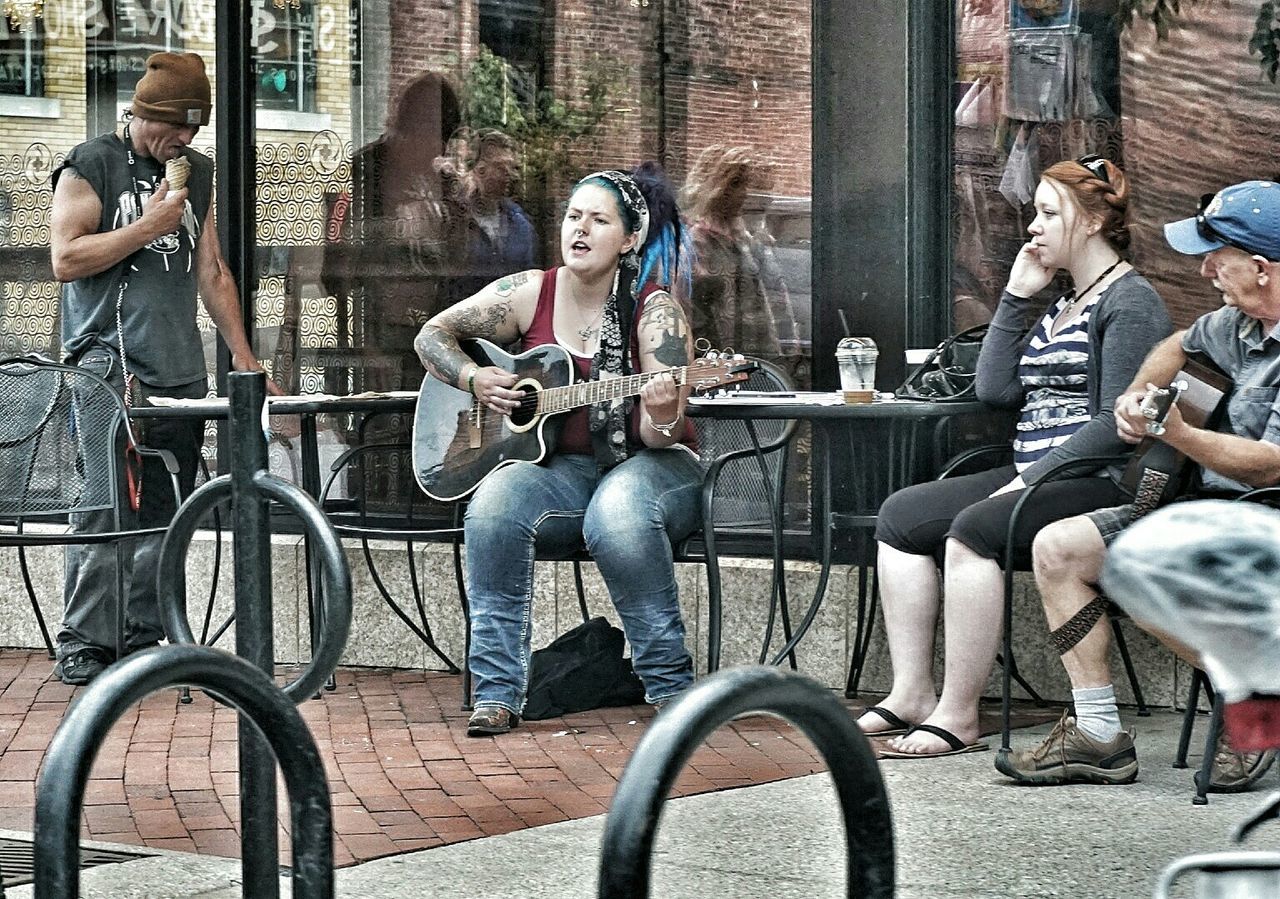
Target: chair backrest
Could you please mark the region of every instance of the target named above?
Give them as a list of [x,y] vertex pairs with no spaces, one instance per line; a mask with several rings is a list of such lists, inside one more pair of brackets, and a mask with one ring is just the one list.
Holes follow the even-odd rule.
[[36,357],[20,357],[0,361],[0,505],[0,516],[8,520],[60,516],[70,513],[113,508],[117,494],[121,451],[119,438],[127,417],[121,398],[107,382],[91,372]]
[[[770,509],[786,465],[787,445],[796,426],[795,419],[759,419],[752,423],[761,449],[766,476],[762,476],[761,458],[756,455],[751,433],[745,420],[696,418],[700,457],[709,465],[726,456],[734,457],[725,461],[717,483],[713,510],[715,526],[768,529],[772,520]],[[762,392],[788,392],[793,390],[790,380],[780,368],[764,360],[756,360],[760,366],[740,388],[744,390]]]

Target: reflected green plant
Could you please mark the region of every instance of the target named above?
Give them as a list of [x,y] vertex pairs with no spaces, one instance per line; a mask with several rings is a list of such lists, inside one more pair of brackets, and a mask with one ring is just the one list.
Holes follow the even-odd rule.
[[[1150,20],[1154,26],[1158,42],[1167,39],[1172,28],[1177,28],[1182,7],[1200,3],[1204,0],[1118,0],[1116,14],[1122,28],[1129,28],[1136,18]],[[1249,41],[1248,50],[1250,55],[1259,54],[1262,73],[1274,84],[1280,71],[1280,23],[1273,0],[1264,0],[1259,9],[1254,32]]]
[[523,162],[521,202],[548,248],[553,247],[557,210],[551,195],[573,176],[569,169],[574,150],[596,135],[612,108],[611,98],[619,95],[625,86],[623,65],[595,54],[586,62],[576,67],[576,84],[582,87],[577,97],[563,98],[546,88],[521,96],[518,74],[506,60],[483,46],[467,70],[462,84],[464,123],[474,131],[491,128],[505,132],[521,145]]
[[1261,6],[1255,26],[1255,30],[1249,44],[1250,54],[1258,53],[1261,58],[1260,64],[1263,72],[1273,84],[1277,82],[1277,75],[1280,70],[1280,20],[1277,16],[1276,5],[1270,0],[1266,0]]

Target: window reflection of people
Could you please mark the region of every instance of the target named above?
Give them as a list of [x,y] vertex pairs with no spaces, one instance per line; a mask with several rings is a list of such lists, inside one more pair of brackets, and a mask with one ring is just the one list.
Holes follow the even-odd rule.
[[[189,146],[209,117],[211,91],[203,60],[195,54],[162,52],[150,55],[121,128],[77,145],[52,175],[51,256],[54,275],[62,283],[61,336],[65,360],[98,375],[137,404],[154,397],[202,399],[207,393],[205,359],[197,321],[197,292],[231,352],[235,371],[261,371],[243,328],[238,290],[222,257],[215,229],[212,162]],[[117,621],[114,591],[116,552],[111,543],[67,547],[64,620],[58,635],[58,675],[66,684],[86,684],[116,658]],[[154,578],[162,537],[141,538],[124,552],[125,653],[154,644],[164,636]],[[174,454],[183,495],[193,488],[203,434],[202,422],[167,420],[150,423],[146,443]],[[119,511],[124,527],[163,527],[175,514],[169,477],[163,463],[149,458],[143,463],[141,508],[136,512],[127,505]],[[114,530],[114,510],[72,514],[71,525],[80,534]]]
[[[469,663],[475,678],[474,712],[467,728],[471,737],[504,733],[519,722],[528,687],[534,550],[571,549],[584,541],[601,571],[632,648],[632,658],[649,702],[659,704],[689,687],[694,675],[677,597],[671,543],[696,527],[700,476],[698,458],[685,446],[692,432],[684,416],[685,393],[667,373],[647,382],[637,400],[598,404],[566,414],[557,450],[541,463],[517,462],[490,472],[473,495],[466,512],[467,580],[472,632]],[[415,341],[419,356],[434,376],[471,393],[488,408],[505,415],[517,406],[516,377],[496,367],[479,367],[459,349],[459,338],[482,337],[503,345],[559,344],[572,354],[579,379],[598,380],[635,371],[658,372],[690,362],[692,339],[683,309],[666,288],[677,273],[680,238],[679,216],[664,177],[649,168],[630,175],[610,170],[585,177],[573,190],[559,233],[563,266],[545,271],[525,271],[504,277],[428,322]]]
[[352,297],[367,367],[362,385],[367,389],[417,389],[422,372],[411,347],[417,328],[445,305],[442,295],[443,269],[449,221],[437,160],[444,154],[447,141],[460,124],[460,109],[456,89],[444,75],[426,71],[406,85],[385,134],[358,151],[353,158],[351,218],[348,243],[331,248],[334,259],[326,259],[328,289]]
[[749,189],[762,183],[761,167],[747,148],[716,145],[702,151],[688,177],[683,194],[686,211],[693,223],[691,229],[696,255],[692,301],[692,320],[695,336],[707,339],[714,348],[726,348],[784,363],[784,342],[789,349],[798,335],[786,287],[772,251],[772,239],[767,235],[748,231],[743,215]]
[[[989,404],[1021,409],[1012,465],[906,488],[889,497],[879,511],[876,533],[881,592],[894,678],[890,696],[861,716],[860,726],[869,733],[910,731],[890,742],[890,756],[913,758],[947,755],[987,748],[979,741],[978,701],[996,657],[1000,637],[1003,588],[1000,567],[1011,513],[1025,486],[1040,483],[1048,471],[1071,460],[1120,454],[1128,447],[1116,434],[1113,407],[1150,349],[1173,330],[1164,304],[1149,283],[1121,256],[1129,238],[1126,222],[1128,183],[1119,168],[1095,156],[1057,163],[1046,170],[1034,195],[1036,215],[1028,229],[1031,239],[1020,249],[981,351],[977,374],[977,396]],[[1025,554],[1036,532],[1053,521],[1125,502],[1119,465],[1045,483],[1021,514],[1015,542]],[[940,603],[945,616],[945,678],[941,698],[936,694],[933,673],[934,639]],[[1069,273],[1076,287],[1046,309],[1035,298],[1061,268]],[[939,567],[945,576],[939,591]]]
[[511,137],[498,130],[489,129],[478,132],[469,142],[468,169],[459,179],[450,199],[451,239],[459,244],[462,272],[450,280],[446,302],[454,302],[469,297],[497,278],[508,273],[530,269],[535,263],[535,234],[531,222],[519,204],[508,195],[520,176],[519,146]]

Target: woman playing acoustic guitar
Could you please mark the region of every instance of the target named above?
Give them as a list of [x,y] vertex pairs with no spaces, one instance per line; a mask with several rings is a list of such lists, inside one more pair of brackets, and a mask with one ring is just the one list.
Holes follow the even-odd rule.
[[[606,583],[632,649],[633,663],[650,703],[661,704],[690,686],[694,674],[678,603],[671,544],[696,528],[701,473],[683,410],[688,393],[667,373],[648,379],[636,400],[599,403],[565,414],[557,449],[539,463],[518,462],[495,469],[480,483],[466,510],[467,581],[472,633],[469,661],[476,685],[468,736],[503,734],[518,723],[528,690],[534,550],[568,553],[585,542]],[[685,313],[667,290],[677,278],[683,232],[670,186],[659,168],[645,164],[632,175],[610,170],[587,176],[573,189],[560,230],[561,268],[511,274],[430,320],[415,339],[417,353],[432,375],[469,393],[491,410],[509,415],[523,400],[514,375],[498,367],[480,367],[459,348],[460,338],[479,338],[524,349],[555,343],[569,351],[580,380],[598,380],[640,372],[659,372],[691,362],[692,340]]]
[[[1128,186],[1122,170],[1097,156],[1056,163],[1045,170],[1034,197],[1036,216],[1028,228],[1030,239],[1019,252],[980,353],[976,387],[979,398],[992,405],[1021,410],[1011,465],[907,488],[886,499],[877,520],[878,568],[894,681],[889,697],[863,714],[858,724],[869,734],[900,734],[885,756],[903,758],[937,757],[988,748],[979,741],[978,702],[995,659],[1001,633],[1003,582],[1000,566],[1010,517],[1023,488],[1041,481],[1048,470],[1074,459],[1121,454],[1130,447],[1118,438],[1112,408],[1150,349],[1173,330],[1165,306],[1151,285],[1121,256],[1130,241],[1126,221]],[[1016,545],[1026,553],[1036,532],[1050,522],[1126,501],[1117,468],[1084,470],[1043,486],[1020,516]],[[941,698],[936,694],[933,673],[934,641],[940,601],[939,568],[945,573],[945,678]],[[1037,297],[1060,269],[1068,272],[1075,287],[1046,307]],[[1077,707],[1098,697],[1076,696]]]

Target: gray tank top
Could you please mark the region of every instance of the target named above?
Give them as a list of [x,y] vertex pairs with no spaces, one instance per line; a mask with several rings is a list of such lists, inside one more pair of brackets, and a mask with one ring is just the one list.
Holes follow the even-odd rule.
[[[94,346],[104,346],[118,353],[117,304],[121,279],[127,274],[128,282],[119,311],[129,372],[150,385],[166,387],[190,383],[206,376],[203,345],[196,323],[197,301],[196,249],[211,201],[213,163],[202,154],[188,149],[183,152],[192,164],[186,212],[178,229],[151,242],[127,260],[98,273],[63,285],[60,332],[64,359],[72,361]],[[91,185],[103,203],[99,234],[128,225],[140,216],[134,193],[145,203],[163,176],[163,167],[153,159],[135,155],[136,185],[132,185],[125,144],[113,133],[86,141],[74,148],[52,177],[54,186],[65,168],[72,168]]]

